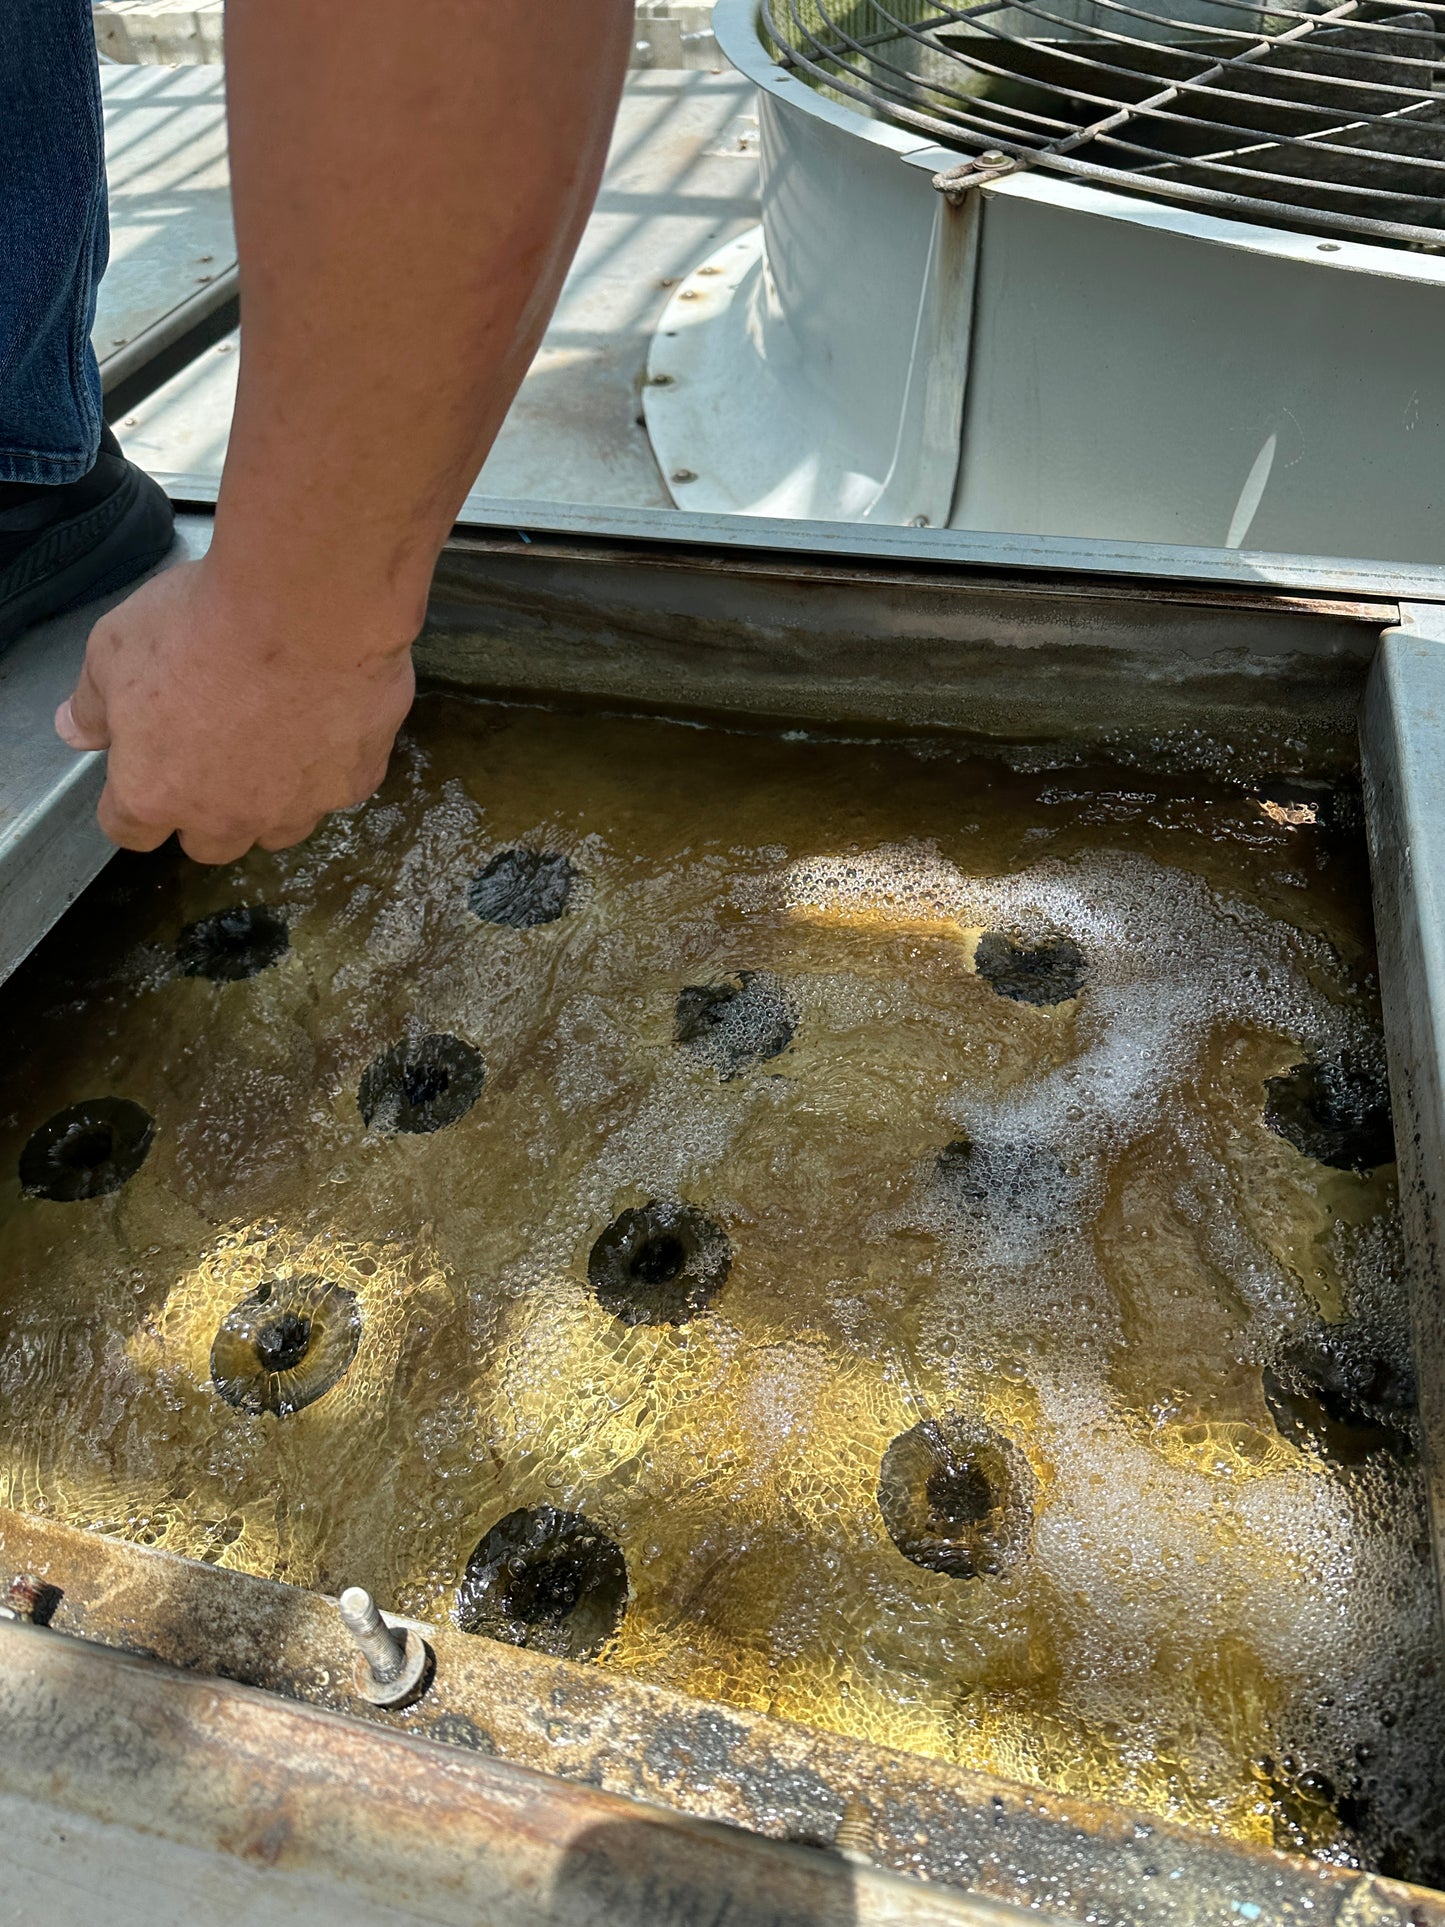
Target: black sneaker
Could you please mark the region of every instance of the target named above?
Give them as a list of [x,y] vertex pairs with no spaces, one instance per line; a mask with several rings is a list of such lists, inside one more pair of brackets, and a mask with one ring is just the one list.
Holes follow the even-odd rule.
[[15,640],[25,629],[81,602],[122,587],[156,564],[167,553],[173,539],[173,509],[159,486],[125,458],[107,426],[95,464],[85,476],[69,484],[38,487],[17,502],[8,485],[3,491],[13,505],[0,508],[0,648]]

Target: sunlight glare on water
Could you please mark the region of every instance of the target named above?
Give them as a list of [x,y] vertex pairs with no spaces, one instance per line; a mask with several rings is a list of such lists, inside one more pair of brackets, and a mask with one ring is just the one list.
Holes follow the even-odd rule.
[[292,852],[208,873],[171,854],[119,860],[4,992],[4,1176],[0,1183],[0,1502],[326,1592],[362,1583],[393,1609],[462,1623],[686,1691],[1278,1845],[1438,1878],[1441,1706],[1363,851],[1344,791],[1286,807],[1197,778],[1105,769],[1023,773],[940,743],[849,743],[425,698],[381,796]]

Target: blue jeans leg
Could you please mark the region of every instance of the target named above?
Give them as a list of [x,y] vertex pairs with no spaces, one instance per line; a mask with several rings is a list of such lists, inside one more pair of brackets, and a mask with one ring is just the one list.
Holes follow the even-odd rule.
[[97,286],[109,254],[103,128],[97,60],[89,0],[0,0],[0,482],[65,483],[89,470],[98,451],[102,423],[100,375],[90,343]]

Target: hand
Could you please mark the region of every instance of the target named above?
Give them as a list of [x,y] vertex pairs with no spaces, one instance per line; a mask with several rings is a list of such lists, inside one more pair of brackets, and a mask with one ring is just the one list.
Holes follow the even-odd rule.
[[237,588],[208,556],[150,580],[94,626],[77,688],[56,714],[56,732],[74,750],[110,750],[107,782],[98,807],[99,826],[114,843],[133,850],[153,850],[175,831],[185,852],[198,862],[220,864],[240,859],[254,844],[276,851],[305,839],[325,813],[361,803],[382,782],[393,742],[415,693],[409,647],[416,624],[337,606],[312,606],[259,580]]

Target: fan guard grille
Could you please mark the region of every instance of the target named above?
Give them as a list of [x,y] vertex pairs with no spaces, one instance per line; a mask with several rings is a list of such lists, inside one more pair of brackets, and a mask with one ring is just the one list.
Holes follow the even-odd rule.
[[1251,4],[1251,0],[1179,0],[1173,8],[1140,0],[983,0],[960,8],[907,0],[762,0],[762,19],[778,63],[819,90],[912,132],[1011,163],[1042,166],[1102,184],[1310,232],[1340,232],[1432,251],[1445,245],[1445,90],[1445,0],[1319,0],[1318,7]]

